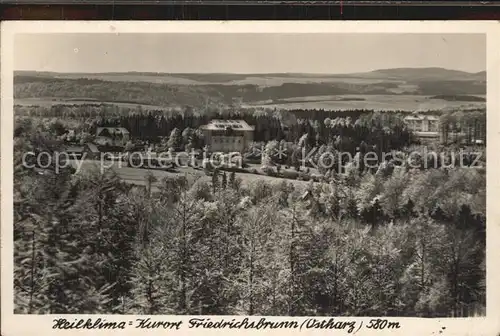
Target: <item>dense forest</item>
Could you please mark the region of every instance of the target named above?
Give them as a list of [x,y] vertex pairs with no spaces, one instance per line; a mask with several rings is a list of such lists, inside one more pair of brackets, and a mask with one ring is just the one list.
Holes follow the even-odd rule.
[[[83,119],[17,118],[14,147],[14,280],[16,313],[200,314],[378,316],[460,316],[484,315],[486,295],[485,288],[486,177],[484,168],[471,168],[442,165],[438,168],[381,165],[373,171],[351,165],[343,172],[327,171],[321,182],[299,186],[285,179],[270,183],[263,181],[243,183],[238,173],[215,172],[211,181],[188,181],[182,174],[162,180],[157,191],[152,191],[153,176],[144,174],[145,187],[127,185],[112,171],[83,171],[77,175],[69,171],[41,174],[22,166],[22,153],[63,150],[60,136],[71,123],[83,130],[105,124],[128,125],[134,136],[140,137],[142,129],[164,135],[203,123],[201,116],[163,115],[141,111],[120,116],[96,116]],[[362,142],[407,153],[414,151],[412,135],[394,114],[369,113],[354,117],[336,118],[321,112],[322,119],[305,119],[299,123],[296,115],[272,111],[259,117],[249,114],[241,118],[253,118],[259,141],[278,141],[282,130],[292,132],[292,139],[299,147],[318,142],[335,149],[359,151]],[[468,114],[460,113],[444,115],[445,130],[458,129],[474,134],[485,124],[485,113]]]

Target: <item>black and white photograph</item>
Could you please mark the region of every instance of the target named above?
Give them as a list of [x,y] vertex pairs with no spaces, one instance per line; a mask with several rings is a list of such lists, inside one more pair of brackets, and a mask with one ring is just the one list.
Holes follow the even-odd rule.
[[35,32],[14,34],[12,51],[13,161],[13,234],[12,305],[14,314],[197,315],[300,317],[362,317],[366,316],[448,318],[485,317],[487,296],[486,237],[487,63],[487,37],[486,33],[426,32],[327,32],[323,33],[117,32],[112,27],[99,33]]

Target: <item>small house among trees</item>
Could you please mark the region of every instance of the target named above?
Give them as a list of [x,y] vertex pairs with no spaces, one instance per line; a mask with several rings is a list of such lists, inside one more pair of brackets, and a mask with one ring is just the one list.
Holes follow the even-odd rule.
[[[99,158],[100,151],[98,149],[95,145],[91,143],[88,143],[83,145],[77,146],[71,145],[73,146],[69,146],[65,149],[65,153],[69,156],[70,159],[83,159],[81,158],[90,159],[95,159]],[[83,156],[85,153],[85,157]]]
[[96,132],[96,136],[95,143],[102,146],[115,146],[124,147],[126,143],[130,140],[130,132],[126,129],[122,127],[98,127]]

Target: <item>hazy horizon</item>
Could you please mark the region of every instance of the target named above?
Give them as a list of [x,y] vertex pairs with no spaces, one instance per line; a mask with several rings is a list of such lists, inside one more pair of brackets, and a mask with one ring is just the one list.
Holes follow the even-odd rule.
[[379,70],[403,68],[439,68],[476,73],[486,70],[486,34],[464,34],[348,33],[291,34],[259,33],[254,34],[178,33],[161,34],[153,33],[134,33],[120,34],[104,33],[94,34],[72,33],[52,34],[19,34],[14,39],[14,70],[21,71],[72,73],[115,73],[136,72],[182,74],[299,74],[332,75],[363,73]]
[[[169,74],[175,75],[176,74],[192,74],[215,75],[219,74],[240,75],[266,75],[270,74],[277,75],[284,74],[282,75],[288,74],[324,76],[345,75],[355,75],[356,72],[342,73],[325,73],[303,72],[255,72],[251,73],[233,72],[168,72],[146,71],[136,71],[132,70],[128,71],[122,71],[118,72],[114,71],[104,72],[74,72],[52,71],[43,71],[28,69],[24,69],[20,70],[13,70],[20,72],[36,72],[43,73],[41,72],[60,74],[101,74],[124,73],[146,73]],[[476,73],[486,72],[486,70],[482,70],[473,72],[456,69],[447,68],[439,67],[430,67],[424,66],[422,67],[416,67],[394,68],[376,69],[368,71],[358,72],[357,73],[367,73],[371,72],[388,70],[409,69],[428,69],[435,68],[444,70],[455,71],[459,71],[472,74],[478,74]]]

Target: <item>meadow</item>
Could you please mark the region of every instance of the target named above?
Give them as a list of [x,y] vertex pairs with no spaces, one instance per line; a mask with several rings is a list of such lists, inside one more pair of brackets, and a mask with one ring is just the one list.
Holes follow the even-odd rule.
[[[211,181],[211,177],[204,174],[203,170],[197,170],[191,167],[180,167],[174,172],[156,169],[143,169],[128,167],[127,162],[106,162],[106,167],[110,167],[113,171],[117,173],[121,180],[129,184],[140,186],[146,186],[146,176],[150,174],[154,176],[155,180],[152,184],[152,191],[158,191],[161,182],[164,178],[180,176],[185,176],[191,184],[198,180],[208,183]],[[260,174],[244,173],[237,173],[238,178],[240,178],[243,185],[249,186],[259,180],[262,180],[272,185],[279,184],[283,179]],[[73,160],[70,163],[72,167],[77,168],[78,164],[81,164],[81,172],[86,172],[94,170],[99,170],[101,166],[99,161],[86,160],[80,163]],[[299,180],[285,180],[296,187],[303,188],[307,186],[308,182]]]
[[[297,74],[186,74],[136,73],[132,72],[130,73],[60,73],[56,74],[48,73],[20,73],[23,75],[35,76],[41,78],[72,79],[84,79],[105,81],[134,82],[143,82],[161,84],[184,85],[255,85],[264,87],[273,86],[278,86],[287,83],[300,83],[304,84],[313,83],[340,83],[363,84],[375,84],[389,81],[378,78],[368,78],[351,76],[333,75]],[[391,82],[403,84],[405,81],[399,80],[388,80]]]
[[[260,101],[241,104],[242,108],[273,108],[286,110],[307,109],[342,110],[365,109],[369,109],[381,111],[401,110],[410,111],[419,111],[470,108],[485,108],[485,102],[465,101],[456,101],[441,99],[436,99],[431,96],[417,95],[326,95],[322,96],[310,96],[286,98],[277,100]],[[15,99],[14,104],[22,106],[33,106],[50,107],[58,105],[66,105],[105,104],[125,108],[133,109],[139,107],[144,110],[164,110],[171,109],[171,106],[165,106],[145,104],[131,102],[109,101],[98,100],[93,98],[70,98],[43,97],[41,98],[21,98]],[[483,95],[477,95],[474,97],[486,97]]]
[[326,96],[316,96],[296,97],[283,99],[276,101],[262,101],[253,103],[245,104],[244,107],[255,107],[272,108],[292,110],[297,109],[314,109],[337,110],[370,109],[384,111],[393,110],[397,109],[411,111],[440,110],[448,108],[479,107],[485,107],[485,102],[452,101],[441,99],[433,99],[432,96],[418,95],[328,95]]
[[49,97],[43,98],[23,98],[15,99],[14,102],[15,105],[26,106],[33,106],[50,107],[58,105],[65,105],[69,106],[74,105],[97,104],[106,104],[115,106],[119,107],[128,108],[132,109],[140,107],[144,110],[161,110],[167,108],[163,106],[143,104],[128,102],[104,101],[99,100],[91,98],[70,98],[72,99]]

